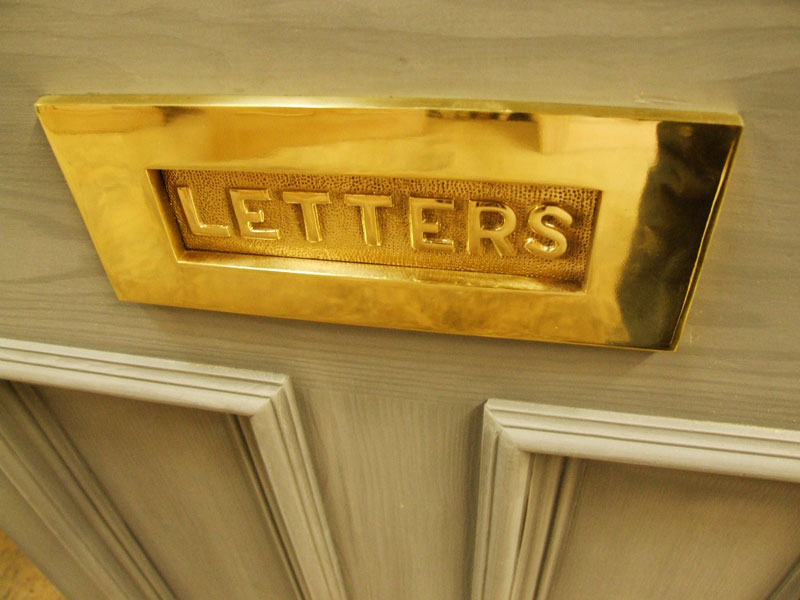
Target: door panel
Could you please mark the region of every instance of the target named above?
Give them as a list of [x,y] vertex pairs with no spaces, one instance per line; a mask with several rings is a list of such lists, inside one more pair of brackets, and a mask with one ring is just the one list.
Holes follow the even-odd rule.
[[[13,377],[26,383],[0,382],[0,472],[83,570],[83,574],[62,571],[69,562],[52,558],[46,547],[31,544],[25,529],[13,526],[20,544],[32,549],[33,558],[68,583],[86,576],[107,597],[155,599],[262,596],[331,600],[346,597],[339,565],[289,379],[280,375],[0,339],[0,377]],[[54,378],[68,388],[51,387]]]
[[84,459],[148,556],[177,598],[270,598],[291,600],[298,597],[279,540],[254,486],[236,439],[237,432],[229,415],[39,386],[37,392]]
[[[0,511],[3,521],[16,516],[32,523],[32,533],[11,526],[35,558],[67,588],[99,586],[99,597],[172,598],[261,597],[316,600],[383,597],[471,597],[475,600],[599,598],[768,598],[778,600],[797,592],[800,547],[800,432],[496,400],[453,417],[453,408],[412,399],[403,404],[380,401],[344,402],[331,395],[329,409],[301,419],[286,377],[0,339],[0,375],[13,375],[41,385],[3,384],[0,388],[0,469],[14,494],[38,516],[28,517],[12,502]],[[51,529],[75,562],[52,556],[41,543],[40,522]],[[425,439],[418,432],[430,420],[440,421],[439,436]],[[57,372],[70,389],[44,385]],[[319,494],[311,456],[322,466]],[[352,431],[347,423],[367,420],[373,426]],[[460,549],[475,547],[475,558],[462,556]],[[449,456],[444,469],[430,457]],[[316,443],[305,447],[305,430]],[[477,509],[467,501],[478,494]]]
[[591,461],[586,466],[569,533],[565,538],[557,572],[547,598],[554,600],[585,598],[616,600],[638,600],[645,598],[684,600],[719,598],[748,600],[767,597],[800,557],[800,485],[794,484]]

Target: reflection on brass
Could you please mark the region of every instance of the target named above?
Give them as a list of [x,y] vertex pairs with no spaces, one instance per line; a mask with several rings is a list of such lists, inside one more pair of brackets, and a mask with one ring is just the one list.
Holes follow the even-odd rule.
[[472,101],[255,98],[54,96],[40,99],[36,109],[118,296],[124,300],[300,319],[478,335],[656,349],[675,349],[686,316],[741,128],[739,117],[699,113]]
[[[202,171],[164,170],[161,175],[185,249],[375,264],[514,275],[556,281],[580,287],[586,273],[594,215],[600,194],[595,190],[529,185],[393,178]],[[560,218],[558,226],[541,219],[555,215]]]

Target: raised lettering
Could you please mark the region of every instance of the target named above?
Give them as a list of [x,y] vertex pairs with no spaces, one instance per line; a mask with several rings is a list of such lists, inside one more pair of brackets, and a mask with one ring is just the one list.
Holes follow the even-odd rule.
[[550,205],[541,205],[532,209],[528,218],[528,227],[535,233],[550,241],[545,243],[530,237],[524,245],[525,250],[534,255],[545,258],[558,258],[564,255],[568,248],[568,240],[562,231],[556,228],[552,221],[556,220],[568,228],[574,222],[571,214],[558,206]]
[[247,202],[252,201],[264,201],[269,200],[269,194],[267,190],[251,189],[230,189],[230,195],[234,211],[241,235],[245,238],[250,238],[279,240],[281,237],[280,230],[276,228],[262,228],[256,229],[252,225],[264,223],[265,219],[263,211],[259,209],[254,211],[250,210],[247,206]]
[[393,204],[391,196],[379,195],[351,194],[345,194],[344,199],[347,206],[357,206],[361,209],[362,223],[362,227],[365,243],[369,246],[380,246],[382,242],[380,229],[377,218],[377,207],[391,207]]
[[428,249],[429,250],[454,252],[455,248],[452,240],[445,238],[431,238],[426,234],[440,234],[440,224],[438,220],[429,221],[425,219],[424,211],[443,210],[452,211],[454,207],[453,199],[442,199],[409,197],[409,213],[411,245],[416,250]]
[[300,192],[288,191],[283,193],[283,201],[290,204],[299,204],[301,208],[306,240],[310,242],[319,242],[323,239],[317,206],[321,204],[330,204],[330,198],[327,193],[311,192]]
[[188,187],[182,186],[177,188],[178,196],[189,226],[190,231],[195,235],[201,236],[222,237],[231,237],[230,229],[227,225],[209,224],[204,223],[200,219],[195,205],[192,190]]
[[[472,255],[480,255],[483,250],[482,239],[489,239],[500,256],[512,256],[516,253],[514,248],[507,238],[516,228],[517,218],[513,210],[504,204],[497,202],[469,201],[467,221],[467,252]],[[483,214],[494,214],[502,216],[502,223],[494,228],[484,228]]]

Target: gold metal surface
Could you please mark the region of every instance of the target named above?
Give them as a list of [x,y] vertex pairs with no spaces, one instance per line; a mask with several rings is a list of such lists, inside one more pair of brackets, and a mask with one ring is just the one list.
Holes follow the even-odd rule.
[[478,101],[115,96],[49,96],[37,102],[38,114],[118,296],[123,300],[332,322],[467,334],[655,349],[675,349],[742,125],[737,116]]
[[[580,288],[586,272],[594,217],[599,191],[550,186],[357,176],[329,176],[217,171],[163,170],[161,175],[185,249],[336,261],[523,276],[543,280],[554,279]],[[553,210],[560,210],[560,223],[569,225],[569,240],[557,227],[538,217],[554,217]],[[530,211],[533,228],[524,225]]]

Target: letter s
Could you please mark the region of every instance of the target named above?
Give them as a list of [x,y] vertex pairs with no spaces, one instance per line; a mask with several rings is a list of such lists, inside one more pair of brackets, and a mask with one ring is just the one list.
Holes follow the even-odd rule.
[[550,222],[546,222],[545,218],[551,217],[568,228],[573,222],[572,215],[560,207],[552,205],[540,205],[531,210],[528,220],[528,227],[535,233],[552,243],[543,243],[533,238],[529,238],[524,245],[524,250],[536,256],[551,259],[558,258],[564,255],[568,248],[568,241],[566,236]]

